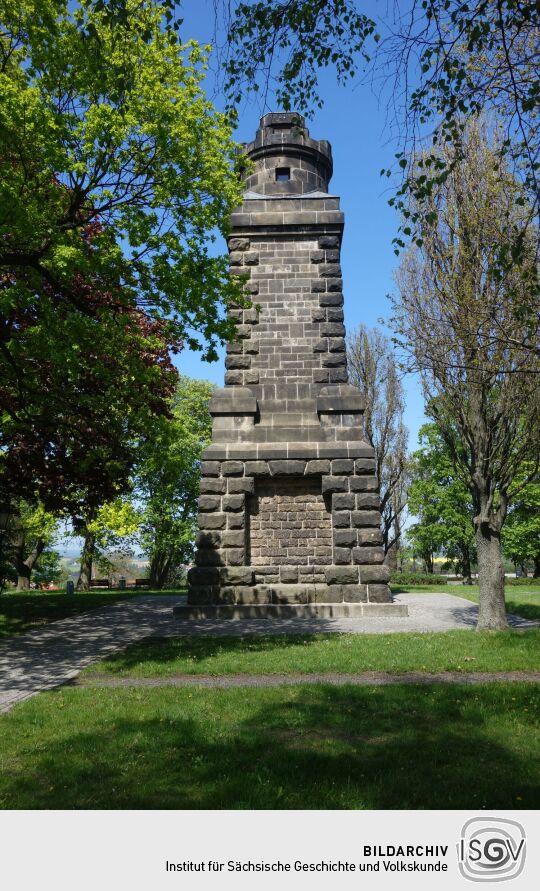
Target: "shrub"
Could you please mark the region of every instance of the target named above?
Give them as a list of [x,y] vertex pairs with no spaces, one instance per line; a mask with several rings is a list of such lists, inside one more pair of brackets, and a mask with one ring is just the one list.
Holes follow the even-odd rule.
[[418,572],[396,572],[391,575],[391,584],[402,586],[413,585],[411,586],[436,585],[445,585],[449,582],[447,576],[442,575]]

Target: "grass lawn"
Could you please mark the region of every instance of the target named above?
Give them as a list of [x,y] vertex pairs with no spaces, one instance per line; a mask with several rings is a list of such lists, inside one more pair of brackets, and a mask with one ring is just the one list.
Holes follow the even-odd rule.
[[143,590],[115,591],[104,590],[68,595],[62,592],[30,591],[22,593],[11,591],[5,591],[0,596],[0,639],[15,634],[23,632],[35,627],[84,612],[144,593],[149,594],[182,593],[182,592],[151,591]]
[[[528,619],[536,621],[540,620],[540,586],[506,586],[506,606],[508,612],[518,614]],[[479,595],[478,586],[455,585],[413,586],[402,587],[394,585],[390,586],[393,593],[446,593],[465,598],[477,603]]]
[[540,691],[537,685],[495,683],[476,687],[455,686],[335,687],[327,686],[216,690],[179,688],[65,689],[35,697],[0,717],[0,805],[4,808],[180,808],[211,809],[234,808],[407,809],[430,808],[538,808],[540,804],[540,765],[538,746]]
[[292,635],[201,636],[144,640],[87,669],[82,675],[89,677],[93,673],[107,673],[111,675],[144,677],[189,674],[221,675],[242,673],[269,674],[381,671],[395,672],[424,671],[460,671],[464,673],[483,671],[540,671],[540,628],[526,631],[485,632],[453,631],[443,633],[347,634],[327,633]]

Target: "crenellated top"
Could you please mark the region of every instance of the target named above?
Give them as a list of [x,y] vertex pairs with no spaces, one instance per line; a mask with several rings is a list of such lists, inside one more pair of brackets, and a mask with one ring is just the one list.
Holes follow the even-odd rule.
[[255,140],[244,145],[244,151],[254,164],[254,169],[246,179],[246,189],[250,192],[266,196],[302,195],[313,192],[327,193],[333,169],[331,147],[327,140],[311,140],[303,117],[295,113],[271,113],[262,117]]

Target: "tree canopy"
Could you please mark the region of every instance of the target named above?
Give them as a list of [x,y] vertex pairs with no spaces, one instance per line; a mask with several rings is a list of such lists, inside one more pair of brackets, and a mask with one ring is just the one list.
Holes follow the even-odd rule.
[[205,51],[194,42],[182,44],[171,22],[170,3],[157,0],[38,0],[0,0],[0,481],[5,497],[40,498],[48,508],[66,509],[75,517],[112,500],[128,488],[136,444],[167,411],[176,375],[170,356],[187,344],[215,358],[217,342],[232,335],[225,307],[239,296],[239,284],[228,275],[227,257],[214,254],[210,241],[227,229],[230,210],[239,203],[241,192],[230,120],[215,110],[204,93]]
[[[538,454],[540,419],[539,376],[540,358],[522,349],[521,342],[529,335],[528,319],[515,311],[521,297],[529,293],[530,278],[536,276],[534,228],[526,245],[527,262],[508,268],[503,277],[491,261],[496,245],[502,243],[514,217],[521,217],[522,208],[514,201],[521,188],[510,172],[495,172],[492,151],[481,128],[471,124],[465,132],[460,165],[450,165],[451,173],[431,196],[415,207],[424,215],[426,235],[421,245],[413,247],[404,255],[397,275],[398,293],[395,298],[393,324],[404,351],[422,378],[428,413],[434,418],[449,449],[456,471],[469,489],[474,506],[480,588],[480,623],[486,627],[500,627],[506,624],[504,604],[504,569],[501,553],[501,533],[511,498],[516,496],[515,481],[526,459]],[[511,330],[511,339],[500,336],[505,329]],[[453,148],[440,149],[451,156]]]

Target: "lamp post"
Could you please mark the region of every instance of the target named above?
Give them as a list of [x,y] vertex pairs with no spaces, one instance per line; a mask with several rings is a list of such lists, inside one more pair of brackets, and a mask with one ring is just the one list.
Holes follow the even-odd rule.
[[2,504],[0,507],[0,595],[3,591],[5,578],[3,562],[3,549],[5,536],[9,529],[12,515],[8,504]]

